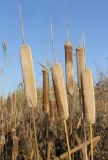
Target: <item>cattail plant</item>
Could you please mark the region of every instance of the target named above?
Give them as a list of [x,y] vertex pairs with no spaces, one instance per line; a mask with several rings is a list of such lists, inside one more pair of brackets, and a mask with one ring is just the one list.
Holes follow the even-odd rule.
[[34,71],[32,56],[31,49],[29,46],[29,45],[24,44],[21,48],[21,59],[22,69],[23,77],[24,85],[25,93],[26,97],[27,105],[31,107],[31,104],[33,107],[37,107],[37,98],[36,85]]
[[1,131],[2,133],[0,134],[4,135],[5,134],[4,127],[5,126],[4,119],[4,113],[2,108],[1,117]]
[[12,94],[13,104],[13,113],[14,125],[16,128],[16,91]]
[[86,120],[87,120],[90,125],[90,132],[91,148],[91,160],[93,160],[93,149],[92,134],[92,126],[95,122],[95,101],[94,88],[93,81],[92,72],[90,71],[91,70],[86,68],[82,73],[82,82],[83,96],[84,112],[84,116]]
[[73,95],[74,91],[74,72],[73,61],[73,57],[72,46],[70,41],[66,41],[65,44],[65,59],[66,73],[66,82],[67,90],[68,94]]
[[13,102],[12,95],[9,93],[7,100],[7,110],[9,114],[12,114],[13,112]]
[[[74,73],[73,58],[73,50],[72,45],[70,41],[66,41],[65,44],[65,65],[66,75],[66,79],[67,95],[68,99],[69,113],[69,128],[70,128],[69,130],[70,136],[69,136],[71,144],[70,142],[70,144],[73,148],[74,144],[74,139],[73,137],[75,136],[72,136],[73,132],[73,126],[72,121],[73,113],[73,109],[75,105],[75,98],[74,94],[75,94]],[[74,153],[72,156],[72,159],[74,159]],[[72,141],[71,139],[72,137]]]
[[84,112],[85,118],[90,124],[94,124],[95,122],[95,103],[94,88],[93,82],[92,71],[91,73],[90,69],[86,68],[82,73],[82,80],[83,94],[84,108]]
[[60,118],[64,121],[64,125],[66,137],[68,149],[68,155],[70,160],[71,160],[70,148],[69,143],[68,134],[66,120],[68,119],[69,115],[68,105],[66,92],[64,80],[62,68],[60,64],[58,62],[56,65],[55,63],[52,67],[52,74],[54,89],[56,101],[57,106],[59,115],[60,115]]
[[13,137],[13,143],[12,154],[13,160],[17,158],[18,154],[18,141],[19,141],[17,136],[15,134]]
[[[54,138],[54,135],[52,134],[47,134],[49,133],[48,130],[48,121],[47,119],[46,133],[46,139],[47,149],[46,150],[47,160],[50,160],[51,159],[51,155],[53,155],[53,151],[54,143],[53,144],[54,140],[53,142]],[[50,132],[51,130],[54,131],[53,126],[54,128],[55,114],[55,105],[53,104],[55,104],[51,99],[49,102],[49,113],[50,127]]]
[[83,47],[79,48],[81,47],[77,48],[76,50],[76,54],[77,64],[77,70],[78,82],[80,90],[81,88],[81,74],[83,70],[85,70],[86,65],[85,52],[85,48],[81,48]]
[[0,141],[1,149],[3,152],[3,148],[5,144],[5,136],[3,134],[1,137],[1,143]]
[[[79,93],[81,107],[83,105],[82,98],[82,91],[81,76],[82,72],[85,70],[86,66],[86,62],[85,49],[81,44],[76,50],[76,54],[77,66],[77,75],[78,79]],[[84,141],[86,144],[86,132],[85,121],[83,113],[83,107],[82,109],[82,113],[81,117],[82,115],[81,120],[83,125]],[[85,156],[86,155],[85,159],[87,159],[87,146],[85,146],[85,152],[86,154],[82,156]]]
[[54,123],[55,119],[55,101],[54,103],[51,99],[50,101],[50,120],[52,124]]
[[34,72],[33,63],[31,49],[29,46],[30,45],[24,44],[23,44],[21,48],[21,57],[22,71],[23,75],[24,87],[26,98],[27,104],[30,108],[31,106],[32,111],[33,125],[34,130],[35,142],[34,140],[35,146],[35,155],[37,160],[39,160],[38,146],[37,142],[36,129],[35,121],[34,108],[37,108],[37,96],[36,85]]
[[16,134],[16,129],[14,128],[13,127],[11,131],[12,133],[12,139]]
[[[48,122],[49,114],[48,116],[49,110],[49,72],[47,68],[45,67],[44,66],[43,73],[43,111],[45,115],[45,119],[44,120],[46,119],[46,137],[47,151],[48,149],[48,142],[49,144],[48,137],[49,139],[48,135],[49,137],[48,132],[49,127]],[[47,155],[47,160],[48,158],[48,153]]]
[[0,112],[2,110],[3,102],[3,98],[1,96],[0,98]]
[[12,95],[13,99],[12,97],[13,101],[13,106],[15,109],[16,105],[16,90]]
[[43,71],[43,112],[46,114],[48,114],[49,110],[49,73],[47,69],[45,68]]
[[53,80],[54,89],[56,101],[58,112],[61,119],[66,120],[68,119],[69,115],[68,105],[66,92],[64,80],[62,68],[60,64],[54,64],[52,68],[52,72]]
[[21,9],[20,5],[19,4],[19,8],[20,22],[21,32],[22,36],[22,40],[23,44],[21,48],[21,57],[22,71],[24,84],[24,88],[26,97],[26,101],[28,106],[31,107],[32,111],[33,125],[34,130],[34,134],[35,140],[34,139],[35,149],[35,158],[38,160],[39,160],[38,146],[37,141],[36,130],[35,119],[34,110],[35,106],[37,109],[37,96],[36,85],[34,71],[32,56],[31,49],[29,46],[30,45],[25,44],[24,33],[23,27],[23,23]]

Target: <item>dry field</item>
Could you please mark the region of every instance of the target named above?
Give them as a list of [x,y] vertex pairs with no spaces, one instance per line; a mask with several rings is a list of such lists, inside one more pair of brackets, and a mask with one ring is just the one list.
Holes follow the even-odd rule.
[[[36,87],[36,85],[33,62],[32,53],[30,46],[26,44],[23,44],[20,49],[21,65],[22,67],[23,83],[20,83],[16,90],[8,95],[7,99],[0,97],[0,123],[1,121],[0,130],[0,160],[69,160],[108,160],[108,77],[101,75],[97,83],[94,85],[92,71],[87,67],[86,60],[86,54],[84,46],[79,46],[76,50],[76,56],[77,66],[74,66],[73,61],[73,49],[70,41],[66,41],[64,47],[65,55],[65,75],[61,65],[57,60],[53,65],[49,67],[42,65],[43,83],[43,88]],[[75,77],[74,68],[77,67],[77,81],[75,81]],[[51,83],[49,79],[50,75],[53,78]]]

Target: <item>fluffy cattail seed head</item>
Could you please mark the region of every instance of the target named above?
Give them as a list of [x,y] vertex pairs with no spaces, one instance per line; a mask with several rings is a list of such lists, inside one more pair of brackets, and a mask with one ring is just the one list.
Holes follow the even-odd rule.
[[27,104],[30,108],[31,106],[35,107],[37,106],[37,98],[36,85],[34,71],[32,56],[31,49],[29,46],[30,45],[24,44],[21,48],[21,58],[22,70],[23,76],[24,86],[26,98]]
[[92,74],[90,70],[91,69],[85,69],[82,73],[82,84],[83,96],[84,110],[84,114],[86,119],[90,124],[94,124],[95,122],[95,99],[94,90],[93,79]]
[[60,117],[64,120],[67,120],[69,116],[69,114],[68,105],[66,92],[64,80],[62,68],[60,64],[54,64],[52,67],[52,74],[54,89],[56,101],[57,106]]
[[70,95],[73,95],[74,89],[74,72],[73,61],[73,57],[72,46],[70,41],[66,41],[65,44],[65,60],[66,74],[66,82],[67,90]]

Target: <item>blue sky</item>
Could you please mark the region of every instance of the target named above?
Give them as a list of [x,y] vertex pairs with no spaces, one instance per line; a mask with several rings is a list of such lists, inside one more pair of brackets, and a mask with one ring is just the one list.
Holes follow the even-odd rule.
[[[52,62],[53,60],[51,44],[50,29],[50,20],[52,17],[53,24],[54,44],[55,42],[56,55],[59,60],[62,64],[64,69],[64,43],[66,39],[66,31],[68,27],[70,33],[69,37],[73,45],[74,53],[83,32],[85,33],[86,46],[87,66],[92,69],[95,81],[97,76],[97,67],[100,72],[108,72],[108,62],[106,58],[108,57],[108,51],[107,47],[108,41],[108,22],[107,18],[108,14],[108,1],[106,0],[45,0],[12,0],[0,0],[0,43],[6,40],[8,45],[7,50],[7,59],[8,63],[4,69],[4,73],[0,77],[0,96],[2,93],[4,87],[4,92],[5,94],[15,89],[17,85],[22,79],[21,67],[20,62],[20,48],[22,43],[20,31],[18,6],[20,1],[22,11],[24,27],[25,39],[27,43],[31,46],[34,60],[35,74],[36,76],[37,86],[42,86],[42,80],[41,69],[35,61],[38,61],[44,64],[45,60],[45,53],[47,53],[47,59]],[[3,51],[1,43],[0,46],[0,66],[4,65],[3,64]],[[74,56],[74,64],[76,60]],[[76,64],[75,66],[75,74],[76,72]]]

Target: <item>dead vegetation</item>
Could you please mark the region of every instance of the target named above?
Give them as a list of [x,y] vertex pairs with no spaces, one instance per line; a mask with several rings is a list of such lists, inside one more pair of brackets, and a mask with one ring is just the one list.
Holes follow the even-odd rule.
[[[43,75],[43,88],[37,89],[35,79],[33,62],[31,49],[29,45],[24,44],[21,48],[21,63],[22,67],[23,83],[20,83],[18,87],[14,93],[9,95],[7,99],[0,98],[0,117],[1,121],[0,132],[0,159],[7,160],[35,160],[59,160],[63,159],[76,160],[108,160],[108,78],[103,76],[103,77],[99,79],[96,85],[93,84],[93,76],[90,69],[86,67],[86,58],[85,48],[81,47],[77,48],[76,53],[77,63],[78,83],[74,81],[74,76],[73,55],[71,42],[67,41],[65,44],[65,56],[66,78],[66,85],[65,82],[65,76],[62,67],[60,63],[56,63],[51,66],[51,70],[48,70],[45,66],[42,71]],[[52,77],[53,83],[50,84],[49,79],[49,73]]]

